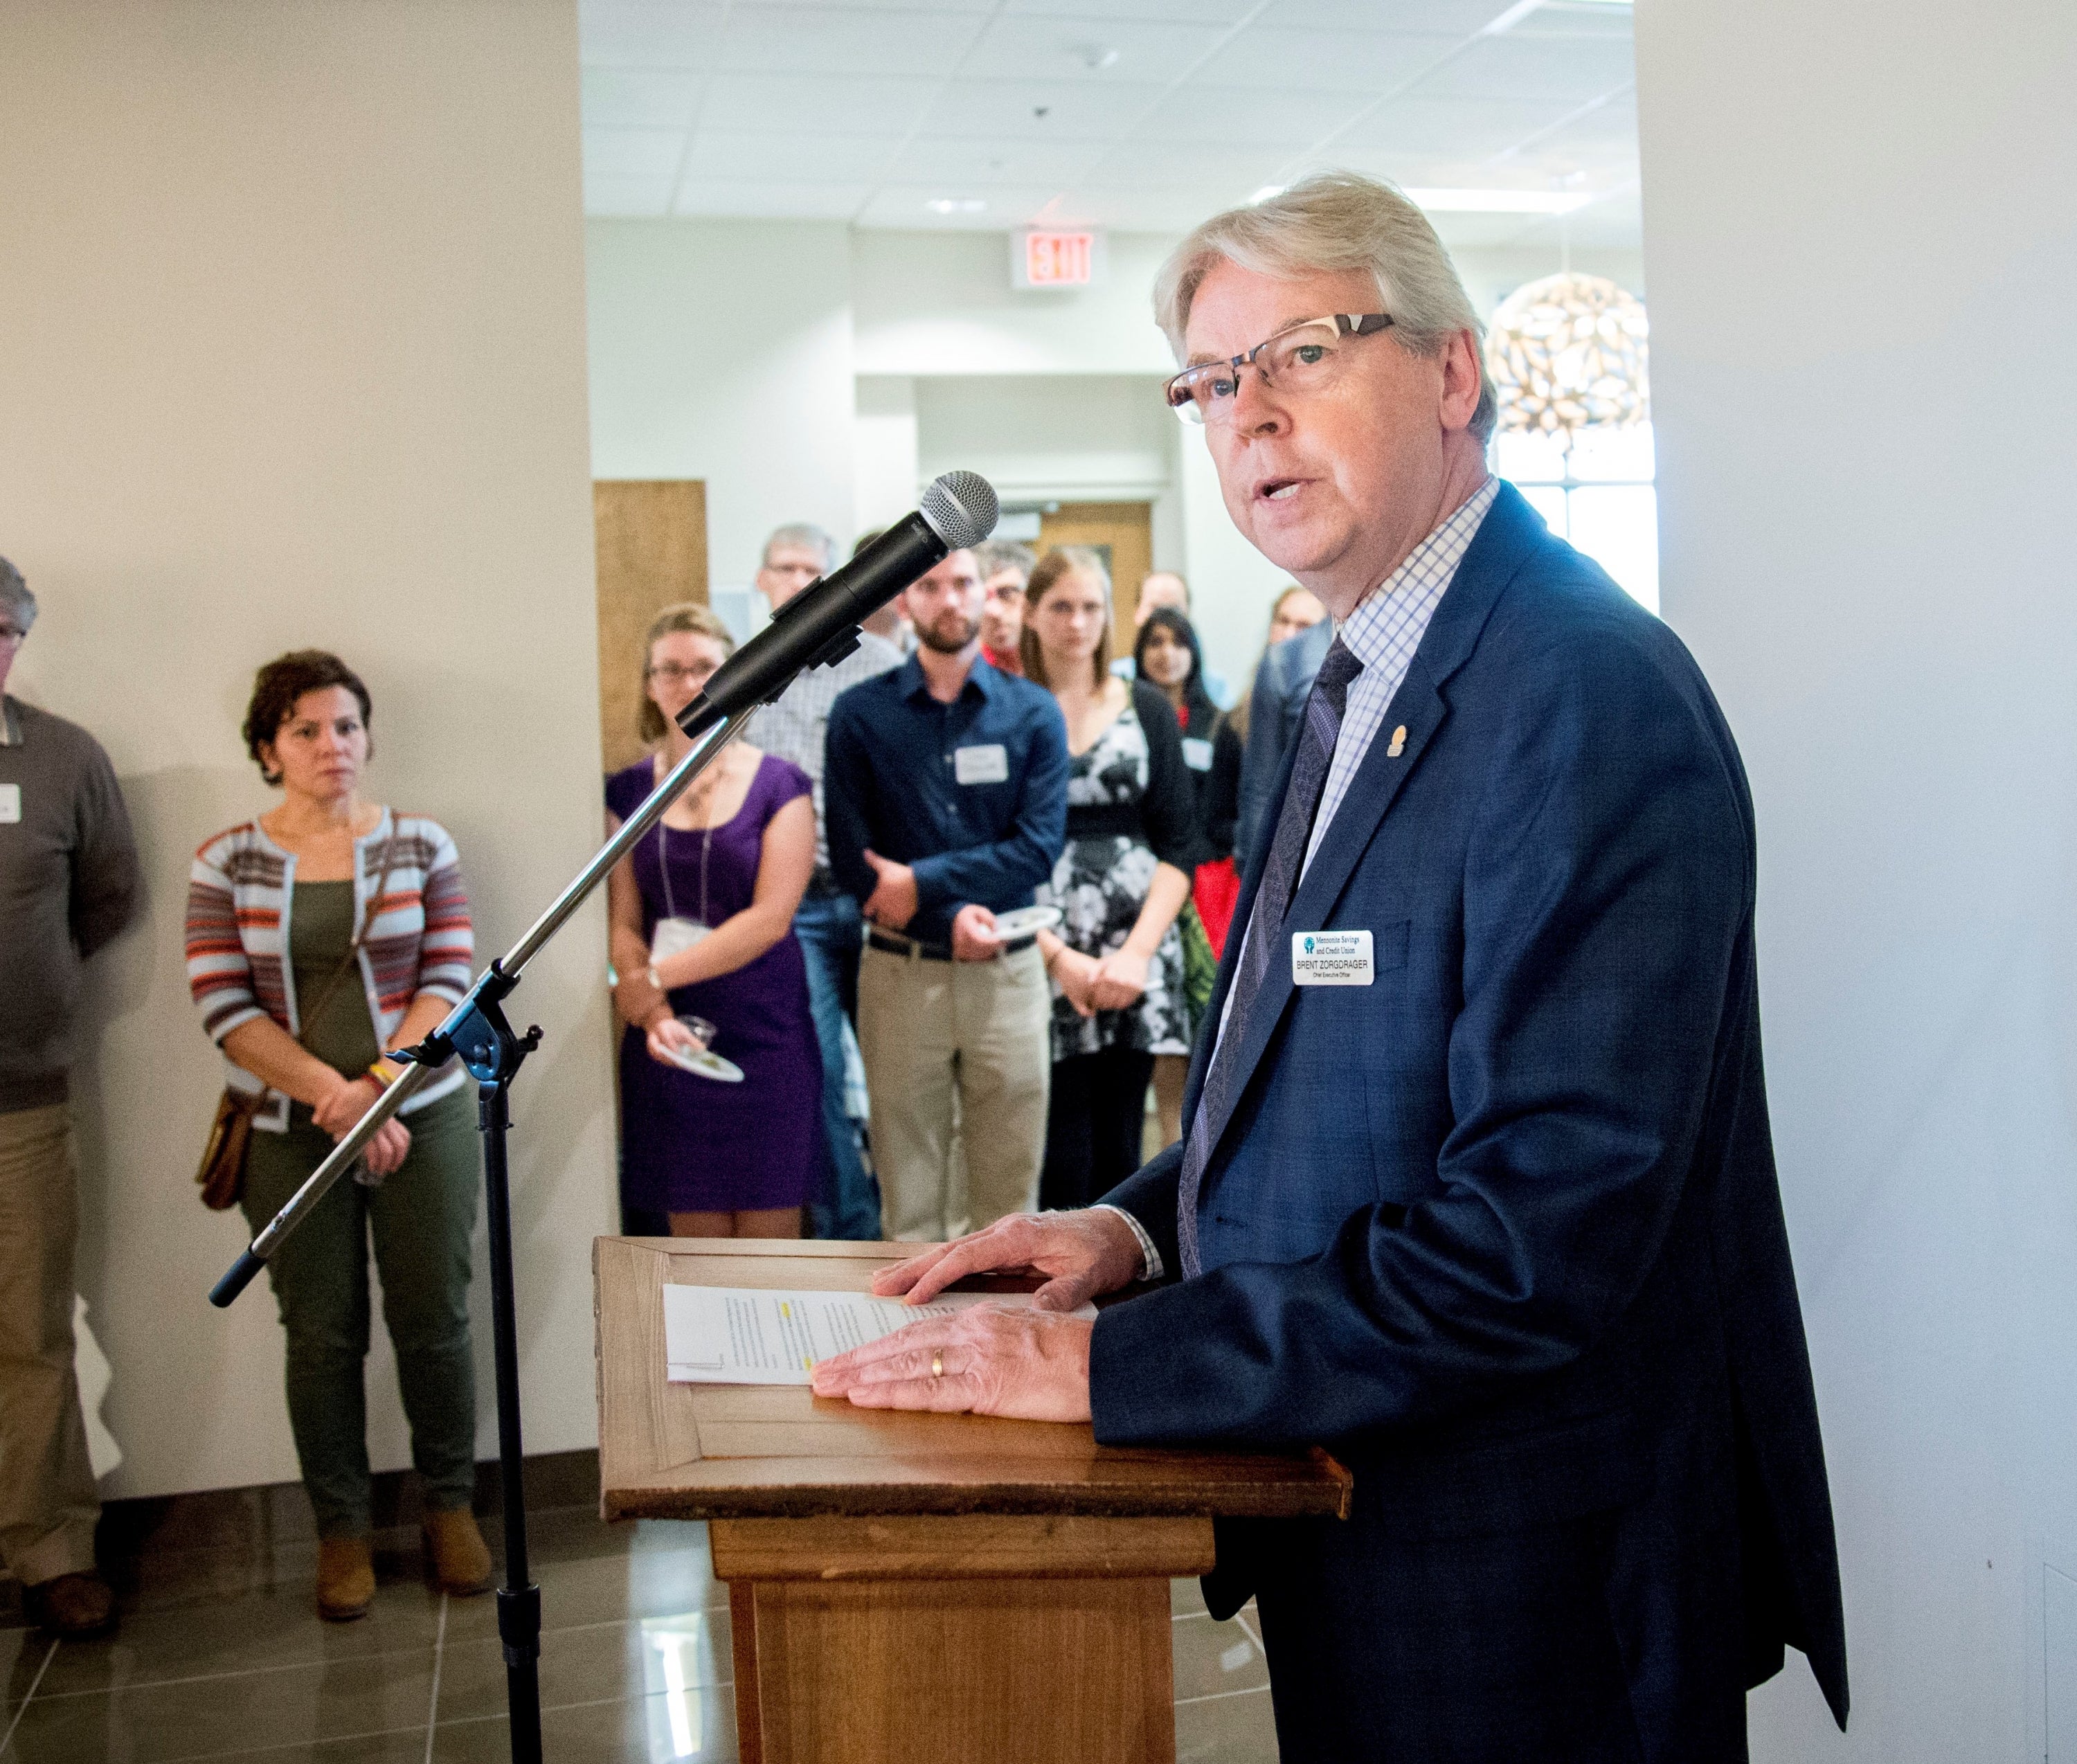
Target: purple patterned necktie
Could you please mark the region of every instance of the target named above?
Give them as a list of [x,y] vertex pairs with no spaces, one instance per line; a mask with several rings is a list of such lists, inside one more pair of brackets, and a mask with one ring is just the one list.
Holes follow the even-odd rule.
[[1197,1204],[1201,1181],[1210,1151],[1238,1100],[1240,1047],[1246,1040],[1249,1015],[1282,940],[1279,934],[1302,870],[1304,856],[1341,726],[1348,686],[1363,666],[1338,636],[1323,660],[1308,700],[1300,744],[1248,927],[1225,1022],[1201,1091],[1185,1146],[1178,1197],[1178,1234],[1184,1275],[1194,1278],[1201,1271],[1197,1234]]

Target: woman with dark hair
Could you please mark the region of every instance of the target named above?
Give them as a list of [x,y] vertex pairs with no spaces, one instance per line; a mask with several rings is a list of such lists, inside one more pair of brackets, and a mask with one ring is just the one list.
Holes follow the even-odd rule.
[[[620,1053],[622,1204],[631,1213],[667,1215],[674,1236],[796,1238],[822,1159],[822,1058],[810,1010],[805,955],[791,926],[814,867],[816,842],[810,780],[797,766],[738,741],[728,746],[611,872],[607,888],[615,1007],[626,1026]],[[642,733],[656,751],[606,781],[610,837],[691,749],[676,719],[734,650],[731,633],[708,608],[690,603],[665,608],[651,624],[644,644]],[[739,1084],[699,1075],[683,1062],[710,1050],[742,1072]]]
[[[282,801],[204,843],[192,867],[185,931],[188,976],[206,1028],[227,1057],[230,1086],[255,1109],[241,1199],[252,1230],[261,1229],[404,1068],[385,1051],[419,1042],[462,997],[470,981],[473,932],[454,841],[436,822],[365,800],[360,784],[372,751],[368,689],[335,655],[308,649],[287,654],[259,670],[243,730],[248,752]],[[478,1163],[476,1111],[457,1064],[414,1096],[370,1141],[351,1181],[336,1185],[267,1263],[285,1329],[289,1418],[320,1540],[316,1597],[320,1616],[335,1622],[364,1616],[375,1596],[363,1371],[371,1328],[368,1259],[371,1241],[423,1497],[428,1563],[443,1590],[467,1596],[489,1589],[492,1562],[470,1511],[474,1485],[475,1398],[467,1296]]]
[[[1134,659],[1138,678],[1159,688],[1173,708],[1181,730],[1184,763],[1192,780],[1203,855],[1193,874],[1191,904],[1180,917],[1185,959],[1185,990],[1193,1034],[1209,1005],[1218,963],[1240,888],[1234,855],[1242,751],[1241,735],[1205,689],[1201,643],[1188,618],[1172,608],[1159,608],[1149,614],[1136,639]],[[1188,1069],[1187,1057],[1157,1057],[1154,1081],[1164,1143],[1180,1138],[1182,1100]]]
[[1066,845],[1050,882],[1037,890],[1038,902],[1060,909],[1063,924],[1038,938],[1055,989],[1051,1090],[1040,1202],[1047,1209],[1084,1207],[1130,1175],[1140,1165],[1146,1096],[1157,1055],[1187,1056],[1190,1045],[1178,914],[1185,905],[1200,847],[1194,790],[1184,761],[1175,711],[1158,687],[1115,678],[1109,671],[1110,581],[1099,553],[1065,547],[1042,558],[1030,579],[1022,643],[1026,677],[1053,692],[1066,720],[1070,757]]

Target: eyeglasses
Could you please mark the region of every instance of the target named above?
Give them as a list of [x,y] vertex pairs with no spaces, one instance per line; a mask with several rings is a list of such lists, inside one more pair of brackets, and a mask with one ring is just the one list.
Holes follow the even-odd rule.
[[648,677],[668,686],[674,687],[681,684],[704,682],[718,670],[714,667],[704,664],[685,666],[673,662],[653,665],[647,670]]
[[1240,386],[1242,369],[1253,366],[1271,389],[1300,393],[1317,390],[1337,378],[1348,355],[1345,339],[1380,332],[1395,322],[1389,314],[1333,315],[1294,322],[1242,355],[1224,360],[1200,364],[1184,370],[1166,382],[1166,400],[1184,421],[1202,425],[1221,425],[1230,420]]

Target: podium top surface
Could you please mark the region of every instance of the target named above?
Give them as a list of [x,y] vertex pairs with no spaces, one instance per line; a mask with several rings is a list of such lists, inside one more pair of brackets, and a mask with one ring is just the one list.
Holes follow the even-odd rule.
[[867,1291],[874,1271],[922,1246],[834,1242],[599,1238],[593,1250],[603,1516],[608,1519],[1045,1513],[1102,1516],[1293,1516],[1346,1513],[1349,1474],[1322,1450],[1264,1454],[1097,1446],[1088,1425],[857,1408],[800,1387],[673,1384],[666,1380],[662,1291],[664,1283],[847,1291]]

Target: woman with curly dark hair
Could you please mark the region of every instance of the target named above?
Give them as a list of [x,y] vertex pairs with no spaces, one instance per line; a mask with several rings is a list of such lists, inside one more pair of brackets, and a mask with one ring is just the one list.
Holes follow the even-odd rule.
[[[286,654],[258,671],[243,730],[248,752],[282,800],[271,810],[217,834],[202,847],[192,867],[185,935],[189,984],[207,1031],[225,1054],[231,1088],[253,1112],[241,1202],[256,1233],[403,1070],[387,1050],[417,1042],[460,1001],[471,980],[472,926],[453,839],[436,822],[365,800],[360,784],[371,754],[369,693],[360,677],[335,655],[307,649]],[[289,1418],[318,1530],[318,1610],[329,1621],[362,1616],[375,1597],[364,1381],[370,1327],[369,1247],[372,1244],[424,1500],[427,1558],[442,1589],[464,1596],[488,1590],[493,1564],[472,1515],[476,1404],[467,1298],[479,1156],[474,1107],[457,1064],[411,1099],[371,1140],[352,1180],[335,1186],[268,1262],[285,1334]]]

